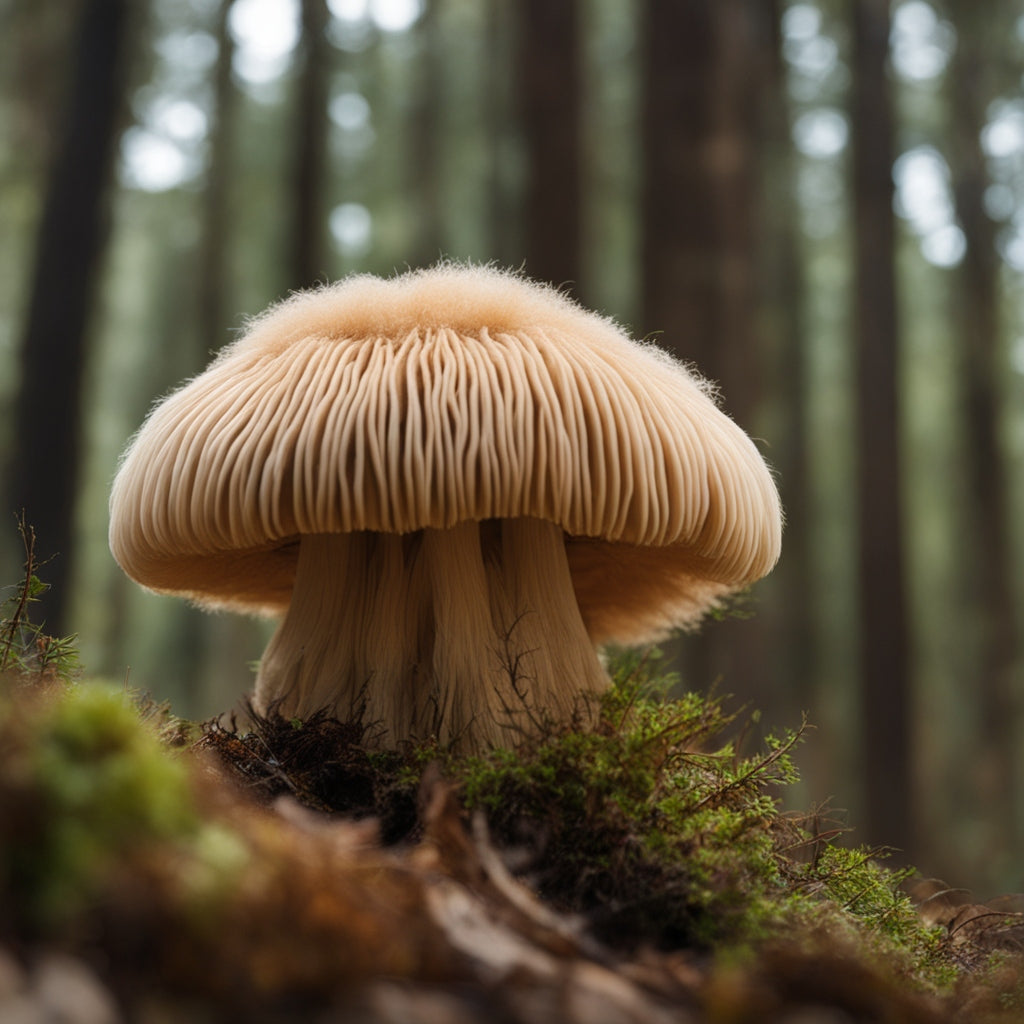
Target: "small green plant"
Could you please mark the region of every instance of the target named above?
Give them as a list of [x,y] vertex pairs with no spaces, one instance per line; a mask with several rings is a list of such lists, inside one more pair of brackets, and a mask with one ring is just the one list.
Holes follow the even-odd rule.
[[30,608],[49,587],[37,575],[38,564],[35,552],[35,532],[22,513],[18,520],[18,527],[24,549],[25,557],[22,579],[12,594],[0,603],[0,673],[31,679],[72,681],[78,671],[77,636],[56,637],[46,634],[43,625],[32,622]]

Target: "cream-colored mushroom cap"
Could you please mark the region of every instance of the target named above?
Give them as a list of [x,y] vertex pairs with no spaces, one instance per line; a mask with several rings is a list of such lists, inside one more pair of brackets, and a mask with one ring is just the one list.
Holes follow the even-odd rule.
[[781,514],[774,481],[753,443],[717,406],[706,383],[653,346],[634,342],[611,321],[588,312],[552,289],[491,268],[444,265],[387,280],[365,275],[292,296],[260,317],[200,375],[158,404],[133,440],[116,476],[110,506],[111,550],[128,575],[152,590],[183,594],[202,604],[277,615],[287,609],[294,579],[299,535],[372,531],[401,533],[497,518],[533,517],[554,522],[565,531],[570,569],[583,620],[593,641],[639,642],[692,622],[724,594],[767,574],[780,552]]

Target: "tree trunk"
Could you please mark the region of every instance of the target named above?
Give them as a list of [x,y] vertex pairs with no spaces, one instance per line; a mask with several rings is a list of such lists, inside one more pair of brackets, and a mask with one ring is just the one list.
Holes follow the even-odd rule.
[[756,108],[759,60],[751,0],[696,0],[675,4],[646,0],[643,52],[643,138],[642,245],[644,325],[658,332],[661,343],[684,358],[694,360],[701,372],[722,386],[727,410],[743,427],[750,428],[757,397],[758,370],[751,362],[755,287],[754,234]]
[[[816,655],[811,544],[808,413],[804,267],[799,236],[799,212],[795,199],[796,164],[790,127],[790,111],[781,26],[782,0],[767,0],[763,14],[769,55],[765,94],[764,180],[760,193],[759,221],[764,233],[759,247],[763,270],[764,308],[770,311],[767,341],[772,355],[772,370],[768,375],[775,415],[771,450],[786,514],[786,536],[783,556],[773,576],[775,614],[770,624],[775,642],[775,685],[784,690],[787,720],[797,722],[802,711],[817,720]],[[808,746],[817,747],[814,736]]]
[[16,409],[15,442],[8,493],[36,530],[41,556],[54,556],[42,572],[51,586],[35,616],[45,619],[49,632],[67,632],[66,612],[74,554],[74,513],[78,479],[81,397],[89,318],[108,232],[107,196],[124,97],[124,55],[130,7],[126,0],[86,0],[73,39],[64,119],[45,191],[21,355],[22,374]]
[[[745,428],[752,428],[759,376],[754,317],[757,274],[755,230],[757,99],[764,57],[757,30],[759,0],[693,0],[682,4],[645,0],[641,58],[643,72],[642,299],[644,330],[722,387],[724,408]],[[690,687],[707,687],[721,680],[721,688],[744,702],[763,696],[764,663],[761,632],[756,621],[709,621],[700,636],[667,647],[669,654],[685,661],[684,680]]]
[[495,65],[488,70],[482,83],[486,150],[489,154],[486,214],[489,251],[501,264],[512,265],[522,258],[523,242],[518,214],[514,167],[509,153],[515,144],[507,125],[514,121],[515,102],[510,40],[515,14],[504,0],[486,0],[483,46]]
[[995,225],[985,210],[984,195],[991,183],[980,141],[988,104],[999,93],[991,72],[992,50],[986,43],[992,11],[976,18],[973,8],[962,2],[949,4],[963,29],[948,77],[952,140],[949,149],[957,214],[967,242],[963,263],[957,273],[956,320],[959,339],[959,378],[966,436],[964,478],[968,484],[966,538],[967,607],[979,641],[976,676],[966,681],[981,706],[974,784],[993,831],[985,853],[988,857],[1007,856],[1016,816],[1016,727],[1019,703],[1014,694],[1014,672],[1020,647],[1015,627],[1007,471],[1001,435],[999,377],[1005,371],[1000,359],[999,266]]
[[195,364],[186,372],[195,373],[205,365],[211,355],[228,340],[228,307],[224,297],[230,288],[228,258],[230,233],[229,200],[232,177],[232,155],[238,95],[233,81],[232,72],[235,48],[227,23],[234,0],[221,0],[217,15],[216,32],[218,55],[214,69],[213,92],[213,114],[209,126],[209,155],[203,199],[203,234],[199,251],[198,314],[199,351],[195,355]]
[[581,223],[581,51],[577,0],[516,0],[520,116],[526,156],[526,179],[524,203],[525,239],[525,270],[531,277],[560,285],[578,284],[580,273]]
[[441,48],[440,17],[440,0],[431,0],[425,7],[415,29],[419,45],[417,90],[413,100],[411,129],[413,158],[409,170],[408,186],[417,199],[415,231],[413,241],[412,266],[424,266],[434,263],[443,255],[444,241],[440,156],[441,108],[443,85],[443,52]]
[[327,278],[324,199],[327,175],[329,122],[328,115],[330,45],[325,33],[331,17],[326,0],[301,0],[301,35],[298,50],[298,91],[296,117],[295,158],[292,170],[292,203],[290,285],[295,289],[309,287]]
[[912,782],[911,696],[902,522],[898,357],[899,339],[896,304],[893,196],[893,116],[888,67],[890,21],[888,0],[859,0],[851,4],[853,31],[852,137],[855,268],[853,324],[857,374],[856,424],[859,541],[860,695],[865,838],[869,843],[893,845],[912,858],[916,844]]

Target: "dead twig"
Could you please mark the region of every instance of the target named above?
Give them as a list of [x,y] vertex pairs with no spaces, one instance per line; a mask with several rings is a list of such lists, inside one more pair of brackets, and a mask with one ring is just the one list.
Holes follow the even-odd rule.
[[6,670],[10,662],[11,655],[20,626],[24,620],[26,608],[33,598],[33,593],[36,582],[36,571],[35,548],[36,538],[34,528],[26,522],[26,513],[22,510],[18,517],[18,528],[22,541],[25,554],[24,571],[14,610],[10,619],[3,622],[3,637],[0,641],[0,671]]

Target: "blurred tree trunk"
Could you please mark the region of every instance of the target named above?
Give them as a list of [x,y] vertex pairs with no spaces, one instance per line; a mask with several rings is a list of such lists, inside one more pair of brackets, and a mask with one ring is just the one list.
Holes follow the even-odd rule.
[[579,283],[581,256],[581,46],[577,0],[516,0],[518,95],[526,161],[526,176],[524,206],[525,236],[524,240],[525,270],[529,276],[559,285]]
[[1011,573],[1012,567],[1006,456],[1001,435],[1000,376],[1006,371],[1001,361],[999,302],[999,261],[995,225],[985,210],[985,194],[991,183],[981,142],[988,104],[1000,91],[993,74],[993,58],[1000,19],[960,0],[945,5],[956,18],[959,43],[948,75],[951,128],[950,161],[957,214],[967,242],[964,258],[956,276],[956,312],[959,337],[959,378],[966,433],[964,479],[969,483],[966,534],[967,607],[971,609],[979,643],[976,677],[968,681],[981,709],[974,784],[993,831],[985,855],[1006,856],[1016,816],[1016,726],[1019,703],[1014,693],[1014,673],[1019,651]]
[[0,94],[4,95],[8,108],[6,146],[1,158],[5,171],[11,166],[27,166],[36,176],[45,168],[57,142],[56,136],[60,127],[58,115],[63,111],[62,96],[67,84],[67,73],[54,73],[55,67],[63,67],[75,24],[75,15],[80,7],[80,0],[53,0],[45,6],[22,0],[16,3],[8,3],[3,11],[2,59],[0,63]]
[[234,0],[221,0],[217,13],[216,32],[218,55],[214,68],[212,115],[209,122],[209,153],[202,202],[203,231],[199,252],[198,309],[199,350],[195,355],[194,365],[185,369],[186,374],[198,372],[227,339],[229,312],[225,296],[230,292],[229,243],[231,236],[229,202],[233,177],[232,158],[238,97],[232,74],[235,47],[228,25]]
[[[644,332],[656,332],[659,342],[722,386],[724,408],[743,428],[752,429],[761,373],[755,322],[757,275],[755,216],[757,187],[758,97],[766,73],[768,40],[760,36],[762,0],[691,0],[682,4],[645,0],[640,61],[642,72],[642,318]],[[708,621],[700,635],[678,644],[686,664],[684,681],[691,687],[707,687],[722,677],[723,690],[744,701],[764,697],[763,635],[757,621]]]
[[489,181],[487,210],[489,250],[500,263],[512,265],[521,257],[523,246],[515,199],[514,176],[510,151],[514,144],[507,125],[514,120],[513,76],[509,72],[511,61],[509,41],[513,15],[506,0],[486,0],[484,32],[484,49],[493,59],[493,66],[487,70],[483,84],[484,120],[489,158]]
[[331,49],[326,32],[331,17],[326,0],[301,0],[301,33],[297,51],[298,72],[294,151],[291,187],[291,207],[290,287],[298,289],[311,286],[327,278],[325,215],[324,208],[328,163],[330,61]]
[[419,49],[417,87],[413,98],[412,121],[412,152],[409,186],[417,200],[417,214],[411,262],[413,266],[423,266],[436,262],[443,254],[443,238],[440,155],[441,111],[444,52],[439,28],[441,0],[432,0],[425,5],[415,30]]
[[[27,293],[31,278],[28,254],[36,232],[35,203],[25,202],[25,196],[35,194],[53,158],[67,72],[54,74],[54,69],[64,67],[75,20],[76,0],[56,0],[44,8],[26,3],[8,4],[0,37],[0,95],[5,96],[4,132],[5,144],[0,153],[0,211],[0,257],[6,265],[0,293],[0,305],[11,317],[15,312],[13,298]],[[9,401],[0,400],[0,574],[7,582],[16,579],[25,555],[15,523],[16,501],[9,488],[13,481],[11,459],[19,439],[14,420],[14,380],[0,381],[0,390]],[[11,377],[17,376],[6,351],[0,357]]]
[[[802,711],[816,718],[816,639],[812,599],[814,583],[810,546],[809,424],[807,410],[807,376],[804,269],[799,234],[799,212],[796,201],[796,164],[790,125],[790,105],[781,27],[783,0],[766,0],[763,11],[769,56],[763,102],[765,106],[764,181],[760,193],[759,221],[764,233],[759,247],[763,278],[763,300],[773,364],[770,376],[772,409],[771,452],[786,513],[786,531],[783,555],[771,581],[776,597],[770,631],[775,639],[776,682],[787,698],[786,721],[797,722]],[[805,773],[811,777],[821,774],[812,768]]]
[[855,263],[853,324],[857,381],[856,418],[859,554],[861,756],[864,784],[866,842],[896,846],[912,859],[915,853],[914,804],[911,791],[912,775],[911,696],[902,521],[898,362],[899,334],[896,309],[893,192],[893,112],[888,69],[890,21],[888,0],[855,0],[850,4],[853,32],[852,145]]
[[642,64],[644,180],[642,190],[642,248],[644,321],[646,329],[659,332],[662,343],[682,357],[694,361],[702,373],[722,386],[726,411],[749,430],[757,399],[758,363],[752,360],[756,285],[754,212],[757,182],[757,100],[764,55],[757,44],[755,0],[690,0],[681,4],[646,0]]
[[55,555],[42,574],[52,586],[37,613],[51,632],[67,632],[69,624],[65,621],[74,551],[74,514],[78,477],[82,381],[90,315],[108,233],[108,196],[125,92],[125,56],[130,6],[126,0],[84,0],[72,40],[63,119],[44,195],[21,354],[22,373],[16,408],[16,444],[10,466],[11,482],[7,493],[37,531],[40,556]]

